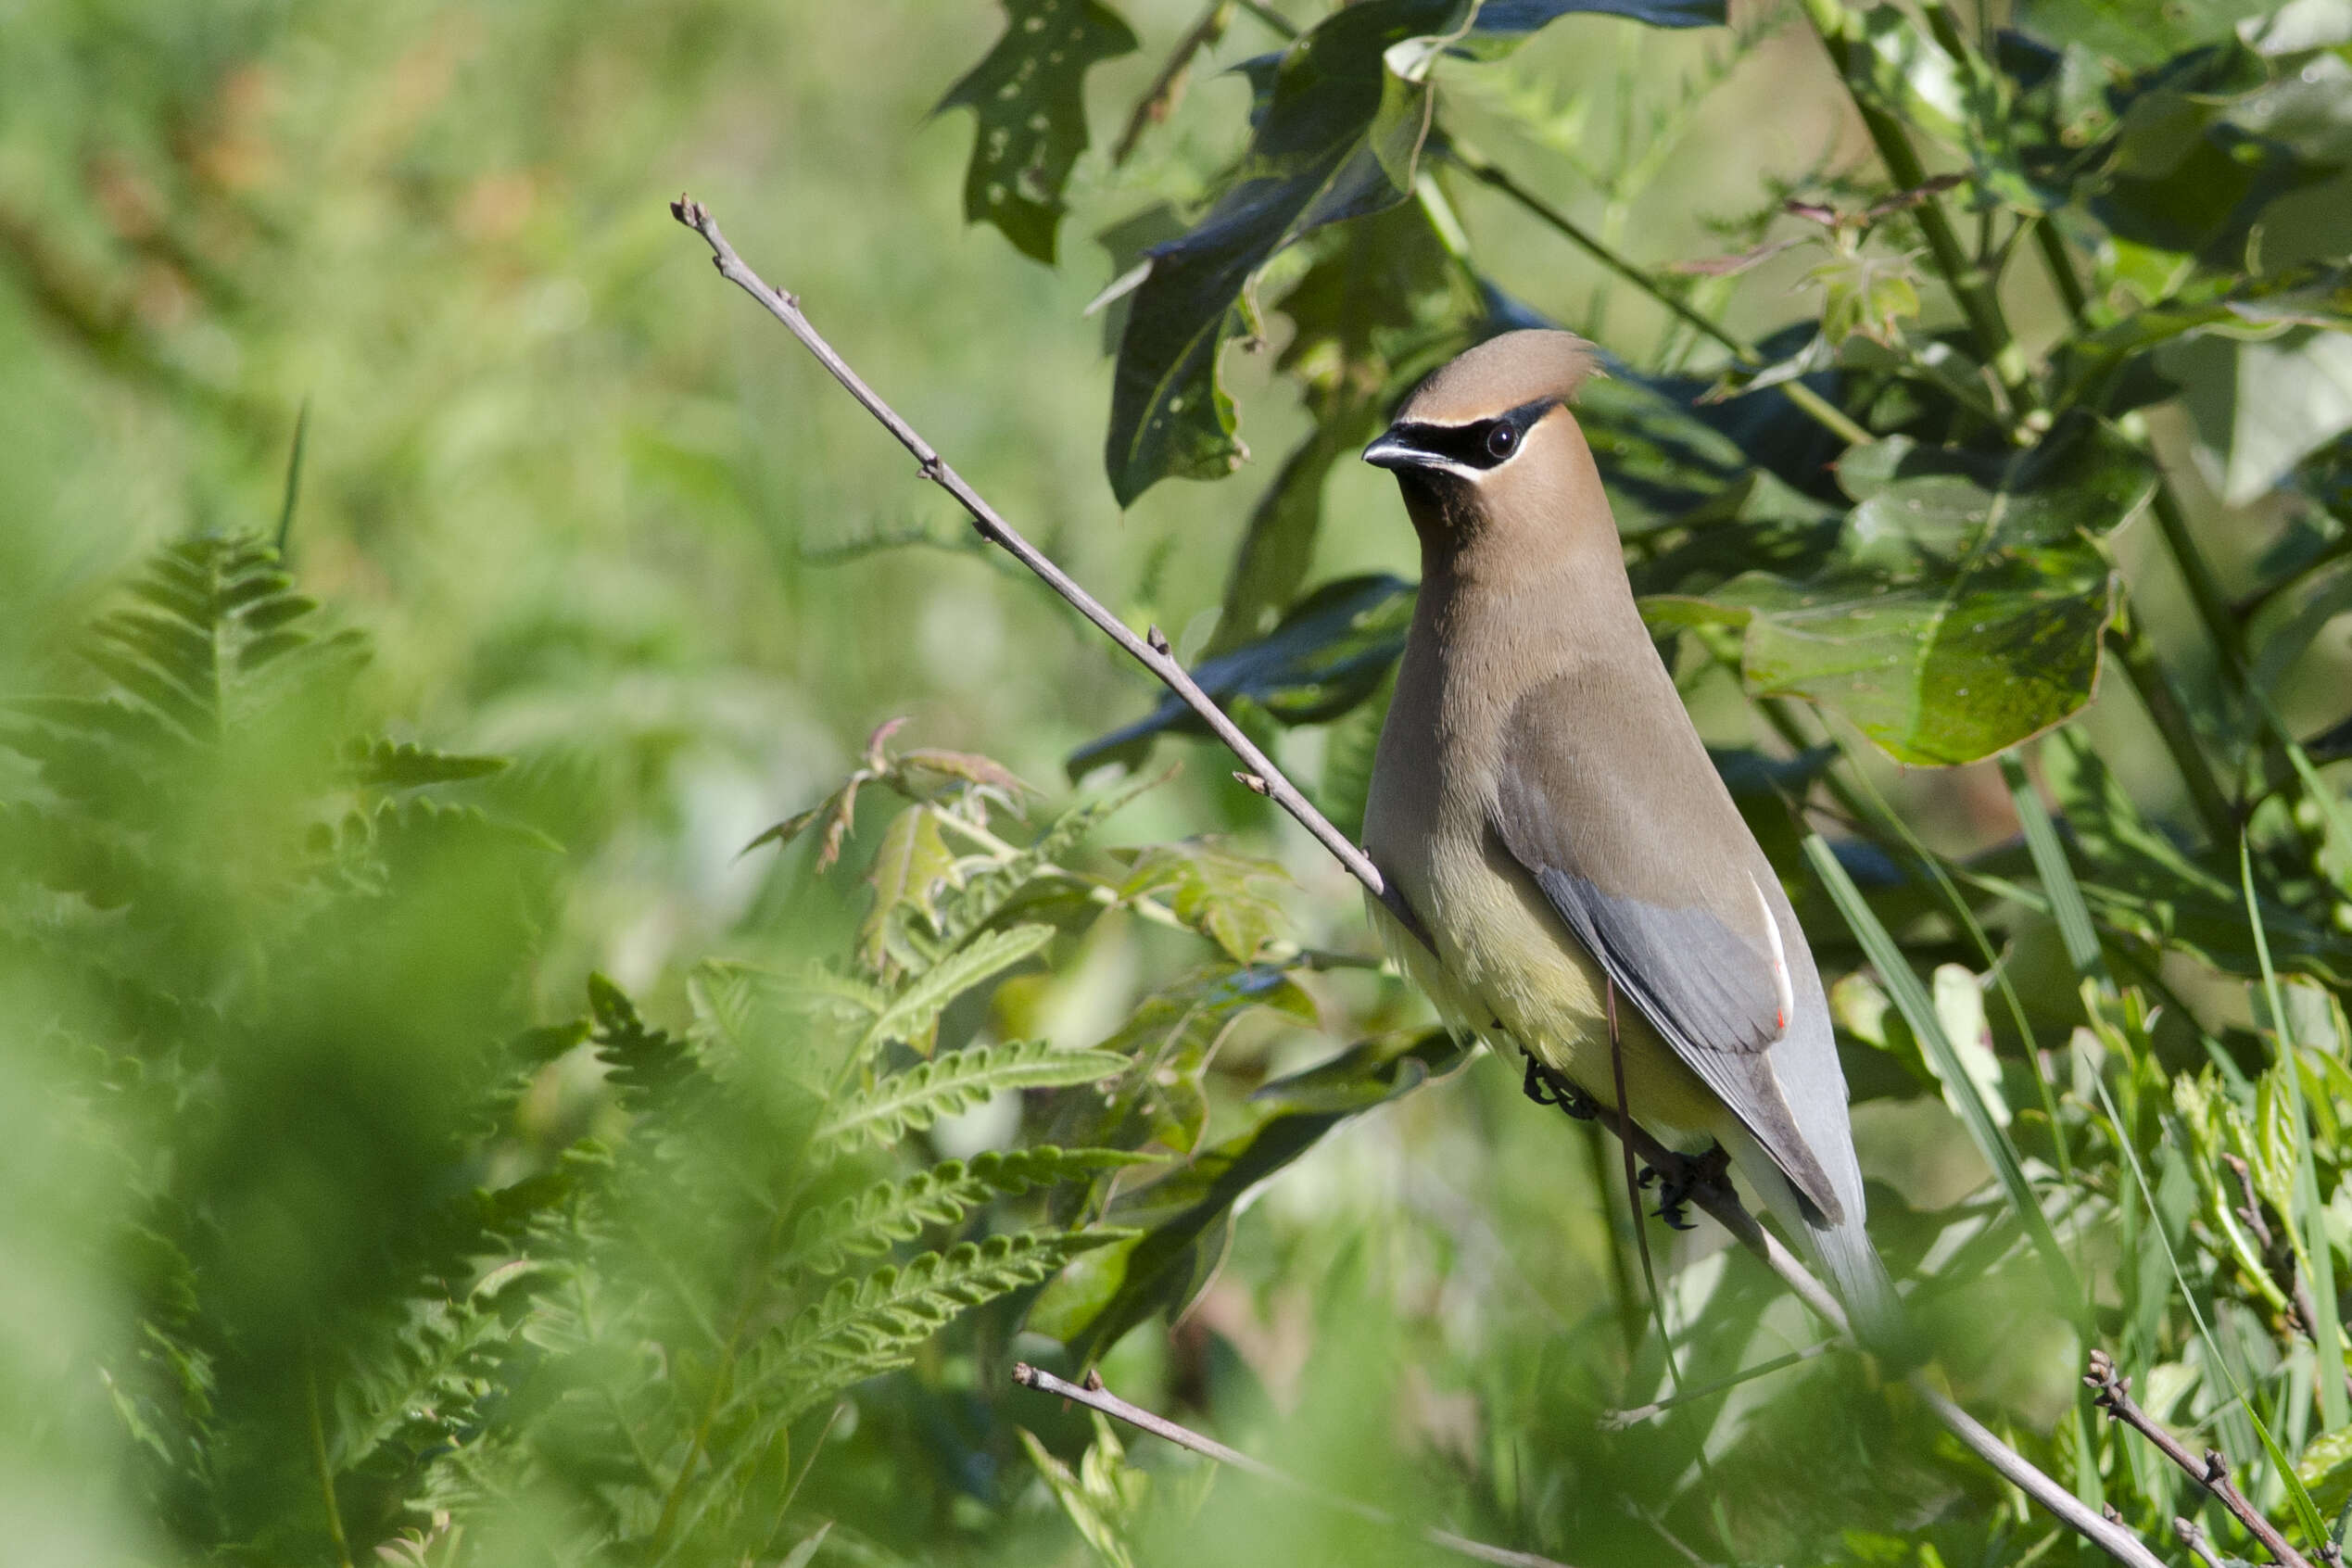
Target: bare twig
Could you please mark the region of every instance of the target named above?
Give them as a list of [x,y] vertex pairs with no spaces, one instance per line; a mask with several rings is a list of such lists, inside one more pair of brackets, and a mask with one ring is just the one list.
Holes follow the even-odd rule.
[[671,206],[674,216],[706,240],[719,273],[749,294],[779,321],[917,461],[919,474],[942,488],[964,508],[982,537],[1011,554],[1172,690],[1265,785],[1264,793],[1309,830],[1408,930],[1427,941],[1418,917],[1358,846],[1342,835],[1201,689],[1170,652],[1164,638],[1147,643],[1000,516],[904,419],[879,396],[811,325],[795,297],[773,288],[740,259],[704,205],[683,196]]
[[1114,167],[1124,166],[1150,126],[1166,121],[1182,94],[1195,57],[1218,44],[1231,22],[1235,9],[1234,0],[1211,0],[1196,23],[1183,35],[1134,107],[1110,156]]
[[[771,287],[741,261],[702,204],[682,197],[671,206],[674,217],[703,237],[722,275],[752,296],[808,348],[841,384],[918,460],[920,475],[942,487],[962,505],[983,538],[1007,550],[1174,691],[1246,766],[1249,783],[1288,812],[1424,946],[1432,945],[1427,930],[1410,906],[1359,849],[1347,840],[1204,692],[1170,653],[1165,638],[1141,639],[1004,521],[899,414],[866,384],[808,322],[794,297]],[[2131,1532],[2093,1511],[2067,1489],[2036,1468],[1915,1371],[1909,1379],[1916,1393],[1949,1430],[2003,1476],[2074,1530],[2131,1568],[2165,1568]],[[1812,1272],[1747,1211],[1726,1181],[1695,1183],[1688,1196],[1784,1281],[1827,1325],[1849,1336],[1852,1331],[1843,1307]],[[1192,1448],[1207,1442],[1121,1401],[1114,1410],[1087,1391],[1052,1378],[1054,1389]],[[1638,1124],[1628,1123],[1623,1132],[1641,1158],[1657,1169],[1671,1169],[1675,1157]],[[1215,1456],[1278,1476],[1220,1445]],[[1538,1566],[1545,1561],[1518,1554],[1489,1560]],[[1035,1372],[1024,1385],[1043,1387],[1051,1374]],[[1453,1549],[1495,1550],[1463,1542]]]
[[[2226,1457],[2218,1449],[2207,1448],[2201,1461],[2131,1398],[2131,1378],[2119,1374],[2112,1359],[2102,1348],[2090,1351],[2084,1383],[2093,1390],[2094,1403],[2111,1418],[2132,1427],[2179,1468],[2219,1499],[2282,1568],[2311,1568],[2310,1562],[2287,1542],[2282,1534],[2250,1504],[2234,1484]],[[2194,1549],[2195,1543],[2183,1532],[2183,1537]]]
[[[1017,1363],[1012,1373],[1016,1385],[1082,1404],[1178,1446],[1302,1495],[1322,1505],[1383,1526],[1398,1527],[1406,1523],[1391,1512],[1347,1496],[1326,1490],[1120,1398],[1104,1387],[1099,1377],[1091,1375],[1085,1385],[1074,1384],[1027,1363]],[[1555,1559],[1480,1542],[1428,1525],[1418,1530],[1423,1539],[1454,1553],[1510,1568],[1568,1568]]]

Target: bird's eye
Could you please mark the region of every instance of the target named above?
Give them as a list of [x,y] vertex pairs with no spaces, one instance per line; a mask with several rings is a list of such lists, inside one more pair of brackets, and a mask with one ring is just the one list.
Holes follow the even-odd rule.
[[1516,448],[1519,438],[1518,432],[1509,424],[1498,424],[1489,431],[1485,439],[1485,449],[1489,456],[1498,461],[1509,458]]

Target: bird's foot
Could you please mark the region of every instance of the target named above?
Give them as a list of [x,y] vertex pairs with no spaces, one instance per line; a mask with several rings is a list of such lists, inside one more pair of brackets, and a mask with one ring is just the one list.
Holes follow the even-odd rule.
[[1600,1113],[1598,1105],[1562,1074],[1542,1063],[1531,1053],[1527,1055],[1523,1092],[1538,1106],[1556,1106],[1571,1118],[1581,1120],[1592,1120]]
[[1698,1156],[1674,1155],[1667,1163],[1647,1167],[1638,1175],[1639,1185],[1645,1188],[1656,1183],[1661,1205],[1655,1215],[1676,1231],[1692,1229],[1686,1208],[1693,1195],[1705,1188],[1720,1184],[1729,1170],[1729,1154],[1716,1143]]

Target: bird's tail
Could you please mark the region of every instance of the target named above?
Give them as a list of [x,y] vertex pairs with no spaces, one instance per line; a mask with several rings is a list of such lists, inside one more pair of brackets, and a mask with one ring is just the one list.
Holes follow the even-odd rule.
[[1883,1262],[1861,1222],[1851,1219],[1836,1225],[1804,1225],[1804,1230],[1834,1291],[1846,1309],[1855,1338],[1867,1348],[1878,1353],[1910,1360],[1908,1348],[1914,1337]]
[[1739,1168],[1788,1235],[1803,1237],[1827,1277],[1826,1283],[1844,1308],[1855,1339],[1875,1353],[1905,1362],[1916,1359],[1916,1338],[1886,1269],[1866,1232],[1858,1170],[1852,1170],[1850,1154],[1840,1169],[1850,1177],[1846,1214],[1832,1224],[1800,1196],[1795,1187],[1741,1129],[1726,1141]]

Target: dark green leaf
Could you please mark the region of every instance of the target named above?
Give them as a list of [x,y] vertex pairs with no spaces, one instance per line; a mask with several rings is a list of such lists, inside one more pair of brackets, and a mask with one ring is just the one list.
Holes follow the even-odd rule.
[[1387,50],[1410,38],[1445,33],[1459,22],[1464,0],[1360,0],[1326,19],[1256,75],[1263,95],[1239,176],[1188,234],[1146,251],[1149,271],[1132,297],[1116,367],[1106,461],[1115,497],[1125,507],[1162,477],[1221,477],[1246,455],[1236,436],[1233,406],[1218,377],[1218,358],[1226,338],[1248,327],[1247,281],[1278,250],[1327,224],[1379,211],[1404,200],[1409,189],[1396,175],[1414,165],[1425,126],[1427,84],[1394,76],[1383,59]]
[[1247,1132],[1195,1157],[1166,1179],[1120,1200],[1111,1217],[1145,1233],[1132,1244],[1044,1293],[1031,1311],[1031,1326],[1066,1340],[1081,1362],[1095,1360],[1126,1332],[1162,1308],[1181,1309],[1182,1297],[1197,1280],[1198,1246],[1249,1191],[1296,1159],[1339,1122],[1408,1092],[1462,1060],[1462,1049],[1447,1035],[1432,1032],[1404,1047],[1361,1043],[1316,1069],[1264,1086],[1252,1099],[1264,1119]]
[[938,108],[972,107],[977,117],[977,135],[965,183],[965,212],[967,221],[993,223],[1021,251],[1050,265],[1055,259],[1056,229],[1064,209],[1062,192],[1078,157],[1088,144],[1083,98],[1083,75],[1096,63],[1134,51],[1138,40],[1124,21],[1097,0],[1005,0],[1008,28],[988,55],[947,93]]
[[[1401,652],[1415,592],[1413,586],[1382,574],[1335,580],[1308,595],[1264,638],[1199,665],[1192,674],[1204,691],[1220,702],[1246,697],[1283,725],[1323,723],[1353,709],[1372,692]],[[1136,765],[1148,752],[1150,740],[1165,729],[1205,734],[1205,727],[1181,699],[1165,697],[1149,716],[1077,750],[1066,765],[1074,778],[1110,760]]]
[[444,752],[412,743],[379,739],[356,743],[350,748],[348,768],[354,782],[368,788],[398,790],[474,779],[497,773],[509,766],[507,758]]

